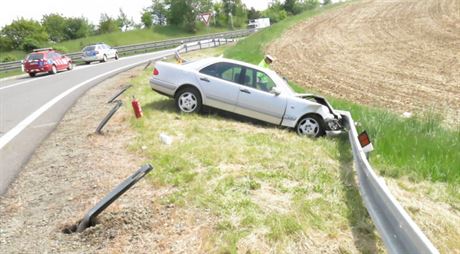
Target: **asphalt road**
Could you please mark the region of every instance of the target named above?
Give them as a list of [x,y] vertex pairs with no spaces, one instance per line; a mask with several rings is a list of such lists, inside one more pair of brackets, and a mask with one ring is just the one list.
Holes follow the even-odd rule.
[[102,63],[80,66],[70,71],[66,71],[53,75],[40,75],[34,78],[22,77],[0,80],[0,195],[6,192],[8,186],[14,179],[19,172],[22,166],[30,157],[36,148],[54,129],[67,111],[86,90],[111,76],[154,59],[173,54],[174,49],[157,52],[127,57]]

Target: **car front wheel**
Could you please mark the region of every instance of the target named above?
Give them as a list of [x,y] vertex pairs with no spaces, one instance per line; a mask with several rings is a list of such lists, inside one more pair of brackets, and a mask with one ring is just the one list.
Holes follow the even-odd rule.
[[74,66],[73,63],[70,62],[68,65],[67,69],[70,70],[72,70]]
[[102,60],[100,61],[103,62],[107,62],[107,57],[108,56],[104,55]]
[[199,112],[201,108],[202,104],[201,97],[199,91],[193,88],[186,88],[180,90],[175,97],[175,102],[177,109],[181,112],[188,113],[192,113]]
[[323,119],[319,116],[318,115],[308,114],[310,115],[306,115],[300,119],[296,127],[296,131],[298,135],[302,136],[317,137],[323,136],[325,133],[324,123]]
[[35,77],[36,75],[36,73],[29,73],[30,78],[31,77]]
[[116,59],[114,60],[118,60],[119,58],[118,53],[116,53],[114,58]]

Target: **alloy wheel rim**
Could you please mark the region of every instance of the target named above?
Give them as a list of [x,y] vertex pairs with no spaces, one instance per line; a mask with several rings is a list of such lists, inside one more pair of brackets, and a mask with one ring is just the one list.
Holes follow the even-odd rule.
[[299,125],[299,130],[301,134],[310,136],[314,136],[318,134],[320,129],[319,123],[314,119],[312,118],[307,118],[303,120],[302,121]]
[[182,111],[189,113],[189,112],[193,112],[196,108],[198,104],[197,100],[194,94],[193,94],[189,92],[182,94],[179,98],[179,106]]

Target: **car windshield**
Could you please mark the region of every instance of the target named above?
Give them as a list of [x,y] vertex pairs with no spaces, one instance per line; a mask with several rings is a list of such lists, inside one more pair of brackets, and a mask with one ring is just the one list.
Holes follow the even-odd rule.
[[44,58],[44,54],[42,53],[32,53],[34,54],[30,54],[27,58],[27,60],[39,60]]
[[274,80],[274,81],[277,85],[277,87],[284,91],[289,92],[287,93],[295,94],[295,92],[290,86],[287,81],[276,73],[277,72],[272,71],[272,75],[271,76]]
[[91,51],[95,50],[95,46],[88,46],[84,48],[83,51]]

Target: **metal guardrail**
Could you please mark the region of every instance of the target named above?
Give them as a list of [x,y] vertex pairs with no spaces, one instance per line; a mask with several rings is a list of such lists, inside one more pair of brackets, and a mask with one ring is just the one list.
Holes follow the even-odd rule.
[[376,227],[380,234],[389,253],[415,253],[419,254],[426,253],[440,253],[424,234],[390,192],[383,180],[373,171],[359,142],[356,128],[350,113],[344,111],[340,111],[345,121],[345,125],[349,130],[349,138],[352,148],[355,165],[358,175],[360,192],[365,205]]
[[[179,38],[167,40],[159,41],[115,47],[120,55],[124,55],[140,53],[144,53],[161,49],[170,48],[176,47],[187,43],[220,38],[225,39],[231,39],[243,37],[247,36],[255,32],[255,29],[244,29],[246,30],[241,30],[197,36]],[[4,72],[22,68],[21,67],[22,61],[14,61],[12,62],[0,63],[0,72]],[[82,62],[81,58],[82,52],[67,53],[66,55],[72,59],[75,63]]]

